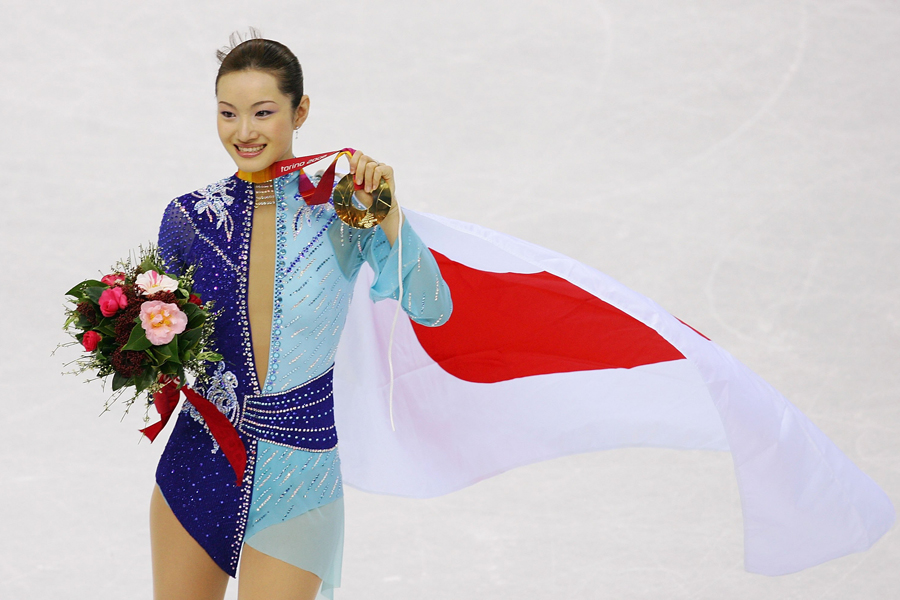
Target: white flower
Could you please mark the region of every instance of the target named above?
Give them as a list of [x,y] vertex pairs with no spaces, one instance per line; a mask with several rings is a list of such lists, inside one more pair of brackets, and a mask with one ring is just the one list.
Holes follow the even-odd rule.
[[178,281],[165,275],[161,275],[155,271],[152,270],[141,274],[136,277],[135,282],[142,291],[143,295],[149,296],[161,291],[175,292],[178,288]]

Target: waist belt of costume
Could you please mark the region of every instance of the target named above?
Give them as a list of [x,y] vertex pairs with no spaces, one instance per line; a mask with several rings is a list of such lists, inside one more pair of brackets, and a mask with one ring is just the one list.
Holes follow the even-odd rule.
[[333,449],[337,444],[334,416],[333,381],[333,366],[325,372],[312,380],[282,393],[261,395],[248,395],[244,397],[244,404],[238,427],[240,431],[255,438],[296,449],[321,452]]

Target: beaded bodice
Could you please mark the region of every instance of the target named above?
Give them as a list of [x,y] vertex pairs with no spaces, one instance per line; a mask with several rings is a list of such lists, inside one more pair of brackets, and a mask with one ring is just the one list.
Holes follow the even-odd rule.
[[[229,384],[238,403],[246,395],[279,394],[321,375],[332,365],[351,299],[356,275],[363,262],[368,262],[377,275],[369,293],[373,300],[397,296],[398,280],[396,248],[392,248],[379,228],[360,230],[350,228],[337,218],[331,203],[308,207],[297,191],[297,172],[275,179],[275,259],[272,322],[265,382],[257,382],[248,312],[249,255],[254,209],[254,186],[233,176],[174,200],[167,207],[160,230],[159,245],[169,270],[179,271],[190,263],[196,265],[195,288],[204,301],[213,300],[220,314],[216,322],[215,347],[224,357],[224,368],[211,371],[214,385],[221,387],[218,377],[229,374]],[[427,325],[439,325],[449,317],[451,307],[449,293],[431,254],[407,224],[403,225],[403,247],[404,309],[414,320]]]

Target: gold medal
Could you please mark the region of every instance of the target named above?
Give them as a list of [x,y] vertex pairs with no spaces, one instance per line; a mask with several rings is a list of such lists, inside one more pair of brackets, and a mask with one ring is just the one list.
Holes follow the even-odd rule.
[[347,173],[334,188],[332,195],[335,212],[342,221],[354,228],[367,229],[379,224],[387,216],[392,204],[392,195],[389,184],[382,179],[374,192],[372,205],[367,209],[361,209],[356,207],[353,202],[353,195],[355,190],[353,175]]

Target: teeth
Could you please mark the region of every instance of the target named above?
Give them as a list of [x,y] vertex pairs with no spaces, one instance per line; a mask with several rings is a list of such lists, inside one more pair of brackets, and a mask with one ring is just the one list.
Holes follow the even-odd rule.
[[261,145],[259,146],[237,146],[238,150],[245,153],[252,153],[260,151],[265,147]]

